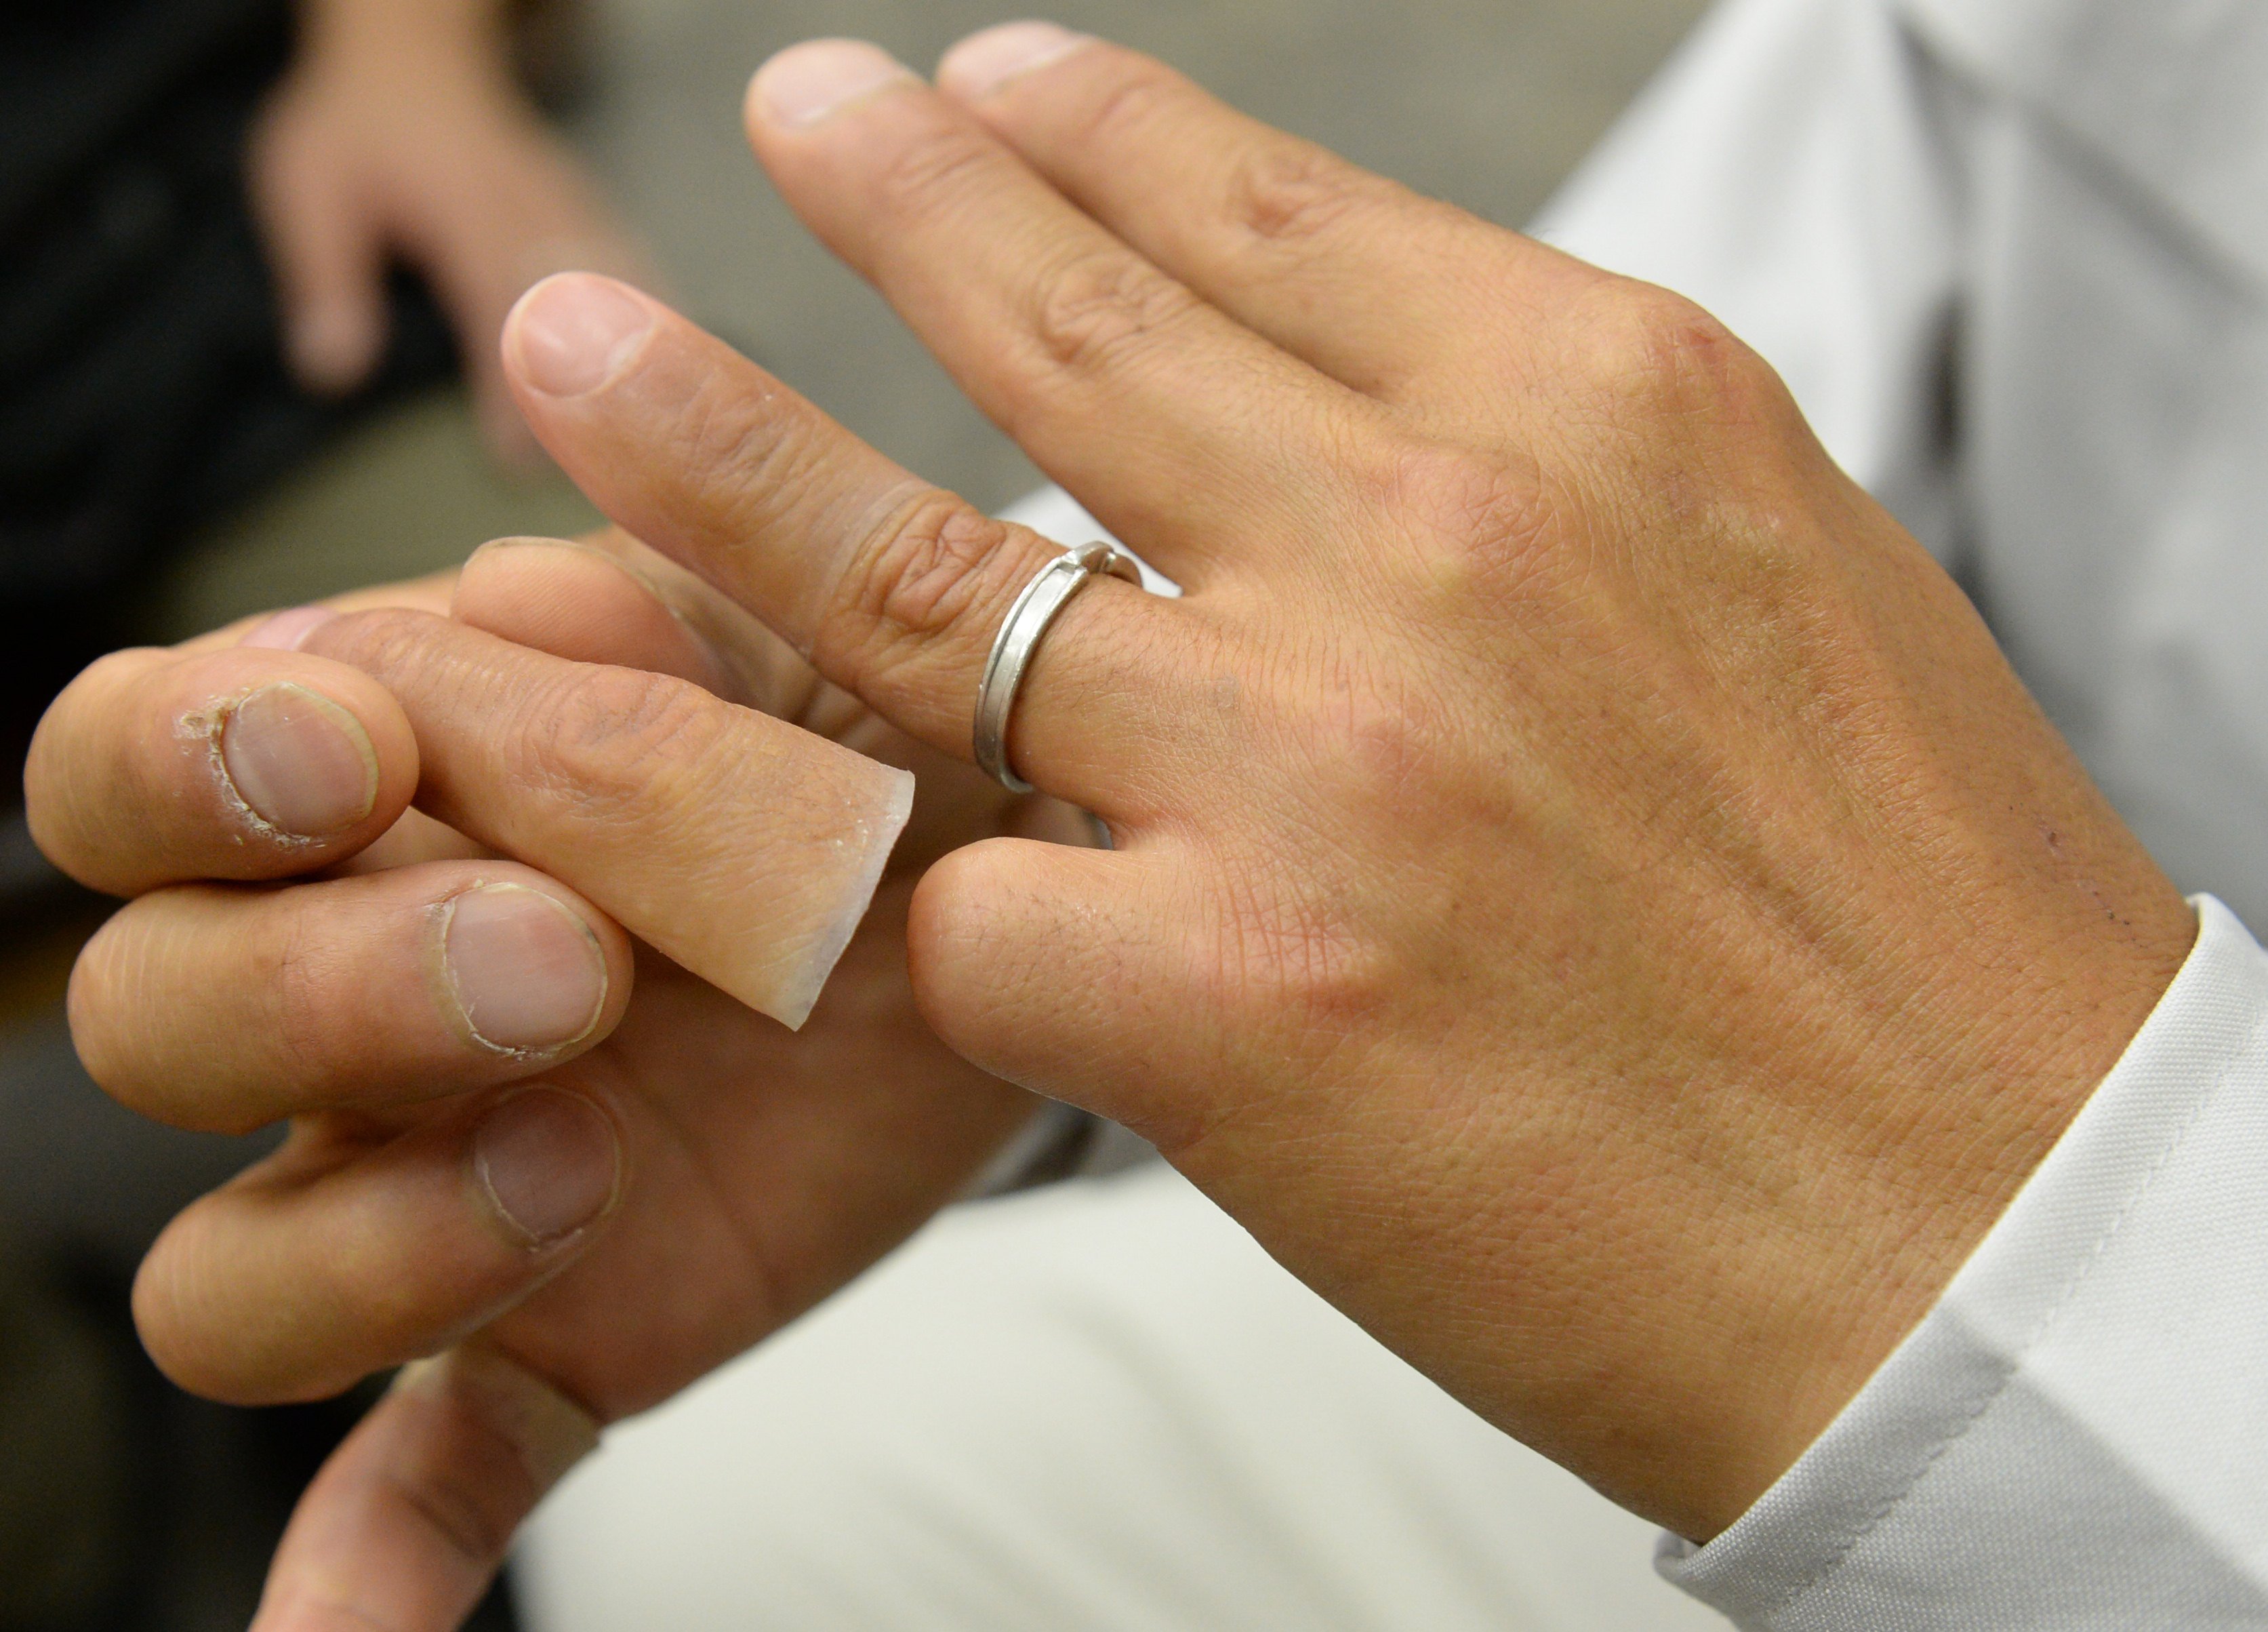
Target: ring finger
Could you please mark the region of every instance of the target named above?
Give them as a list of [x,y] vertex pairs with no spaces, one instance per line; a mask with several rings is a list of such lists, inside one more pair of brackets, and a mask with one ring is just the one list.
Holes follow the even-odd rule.
[[[967,759],[980,674],[1012,602],[1060,548],[1026,528],[996,521],[903,470],[737,353],[644,295],[600,277],[564,274],[531,290],[507,326],[504,352],[531,424],[548,448],[599,506],[635,535],[710,579],[807,655],[817,670],[910,735]],[[1107,580],[1085,588],[1064,608],[1026,676],[1011,724],[1010,763],[1045,790],[1120,822],[1140,822],[1160,746],[1189,742],[1196,711],[1186,705],[1208,659],[1203,617],[1189,607]]]
[[545,1084],[516,1090],[401,1132],[363,1132],[335,1118],[303,1124],[276,1155],[191,1206],[170,1223],[142,1265],[133,1294],[136,1323],[153,1357],[175,1381],[207,1397],[247,1403],[324,1398],[373,1370],[433,1352],[496,1317],[574,1259],[615,1204],[623,1184],[625,1140],[614,1111],[592,1095]]

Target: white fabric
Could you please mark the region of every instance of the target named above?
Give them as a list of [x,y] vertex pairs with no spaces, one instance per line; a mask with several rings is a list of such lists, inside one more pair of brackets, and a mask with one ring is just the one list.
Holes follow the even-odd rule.
[[1719,315],[1778,367],[1832,454],[1896,511],[1972,589],[2021,676],[2161,861],[2186,889],[2212,890],[2253,924],[2268,924],[2268,649],[2258,631],[2268,594],[2268,6],[2245,0],[1739,0],[1714,15],[1550,209],[1538,232],[1590,260],[1678,289]]
[[660,1410],[618,1429],[549,1502],[523,1546],[515,1577],[523,1619],[538,1632],[1226,1632],[1317,1628],[1361,1632],[1704,1632],[1724,1622],[1650,1573],[1649,1528],[1476,1420],[1285,1273],[1234,1223],[1162,1164],[956,1209],[834,1303]]
[[[1971,587],[2028,683],[2176,878],[2268,923],[2268,556],[2255,543],[2268,502],[2268,7],[2255,0],[1734,0],[1717,12],[1549,214],[1542,231],[1580,255],[1682,290],[1719,314],[1781,368],[1829,447]],[[619,1430],[538,1521],[518,1578],[536,1632],[646,1627],[1339,1627],[1675,1628],[1706,1611],[1640,1593],[1631,1522],[1466,1416],[1299,1289],[1176,1180],[1158,1173],[956,1214],[840,1303],[656,1416]],[[2036,1628],[2268,1627],[2268,964],[2229,914],[2203,903],[2199,945],[2142,1037],[1929,1318],[1790,1474],[1710,1547],[1667,1544],[1662,1568],[1754,1628],[1939,1632]],[[1058,495],[1026,517],[1069,543],[1094,535]]]
[[2029,1627],[2070,1632],[2268,1626],[2268,957],[2220,903],[2200,897],[2200,939],[2175,985],[2113,1073],[1927,1318],[1801,1460],[1736,1525],[1703,1549],[1666,1538],[1660,1555],[1666,1574],[1748,1626],[1780,1632],[2012,1632]]

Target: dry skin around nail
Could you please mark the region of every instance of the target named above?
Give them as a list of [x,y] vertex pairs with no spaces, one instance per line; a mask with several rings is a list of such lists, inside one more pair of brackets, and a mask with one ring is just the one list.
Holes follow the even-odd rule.
[[[250,805],[237,786],[227,767],[225,739],[228,726],[239,709],[254,694],[276,683],[303,693],[333,716],[361,752],[367,768],[370,802],[374,804],[379,775],[375,752],[353,714],[306,689],[284,683],[263,683],[184,713],[176,723],[175,736],[183,742],[198,745],[204,756],[214,783],[225,804],[251,829],[278,846],[304,849],[319,844],[332,835],[295,833],[278,827]],[[240,846],[246,839],[239,832],[232,840]]]

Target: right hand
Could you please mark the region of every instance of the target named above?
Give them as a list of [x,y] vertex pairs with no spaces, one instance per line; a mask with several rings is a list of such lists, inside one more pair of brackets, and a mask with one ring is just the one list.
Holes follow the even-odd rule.
[[[396,611],[336,617],[290,649],[234,643],[243,631],[104,659],[56,702],[26,774],[33,829],[54,859],[88,884],[136,897],[87,947],[71,986],[73,1033],[94,1077],[127,1104],[180,1126],[241,1130],[290,1115],[283,1149],[182,1213],[150,1252],[136,1286],[136,1322],[160,1367],[193,1392],[245,1403],[314,1398],[423,1355],[310,1487],[277,1557],[258,1625],[454,1626],[486,1584],[518,1523],[606,1423],[655,1403],[785,1322],[872,1262],[960,1190],[1035,1103],[947,1053],[914,1011],[903,951],[906,905],[928,859],[972,837],[1079,826],[1064,807],[1022,799],[885,727],[716,594],[618,535],[581,545],[514,541],[476,554],[453,588],[459,624]],[[922,773],[911,825],[820,1003],[792,1033],[719,987],[795,1019],[829,949],[782,964],[787,920],[856,911],[865,882],[835,855],[846,820],[894,782],[887,772],[718,698],[746,702]],[[651,774],[699,737],[698,780]],[[446,584],[359,599],[446,606]],[[661,938],[667,956],[634,944],[615,917]],[[485,844],[402,806],[418,800]],[[285,724],[263,749],[243,727]]]

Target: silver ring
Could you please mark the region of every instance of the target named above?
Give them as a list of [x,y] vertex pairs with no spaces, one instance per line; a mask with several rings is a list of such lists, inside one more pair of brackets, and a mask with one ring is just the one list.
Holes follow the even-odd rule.
[[1033,786],[1018,777],[1007,763],[1005,742],[1011,713],[1025,671],[1051,620],[1090,578],[1105,573],[1139,586],[1141,574],[1133,561],[1108,545],[1098,543],[1071,550],[1050,561],[1034,576],[1011,606],[996,637],[980,681],[973,734],[974,757],[977,766],[1014,794],[1030,793]]

